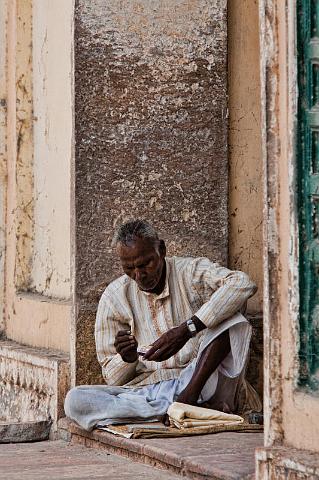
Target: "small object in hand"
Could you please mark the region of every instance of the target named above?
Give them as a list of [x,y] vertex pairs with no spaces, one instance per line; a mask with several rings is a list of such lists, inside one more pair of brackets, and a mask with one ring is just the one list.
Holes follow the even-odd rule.
[[140,356],[144,356],[151,347],[150,345],[148,346],[142,346],[138,348],[137,352]]

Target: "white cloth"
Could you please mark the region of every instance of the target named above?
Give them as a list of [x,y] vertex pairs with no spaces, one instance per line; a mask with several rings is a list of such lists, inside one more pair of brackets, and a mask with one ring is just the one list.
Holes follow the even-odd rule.
[[[114,343],[116,333],[120,330],[130,329],[140,346],[151,344],[164,333],[195,315],[210,329],[218,329],[222,324],[239,311],[248,298],[254,294],[256,287],[244,272],[232,271],[205,258],[193,258],[174,257],[166,259],[166,282],[163,292],[159,295],[142,292],[134,281],[125,274],[110,284],[103,293],[98,308],[95,333],[97,354],[105,381],[110,385],[132,385],[139,386],[157,383],[164,380],[178,379],[182,371],[196,358],[203,336],[203,332],[190,340],[176,355],[161,363],[145,361],[141,357],[133,364],[125,363],[115,350]],[[242,348],[239,344],[233,355]],[[240,336],[237,341],[241,342]]]
[[140,387],[106,386],[102,385],[92,386],[79,386],[72,389],[67,395],[65,403],[65,414],[85,429],[89,430],[98,424],[102,425],[133,422],[147,419],[151,420],[166,413],[168,408],[185,388],[191,380],[197,361],[206,347],[225,330],[229,329],[231,351],[218,368],[209,378],[204,387],[199,398],[199,402],[207,401],[215,394],[218,381],[218,371],[230,378],[236,378],[244,368],[248,354],[251,335],[251,326],[241,314],[238,313],[231,318],[223,322],[216,329],[206,329],[196,358],[182,371],[178,379],[164,380],[151,385]]

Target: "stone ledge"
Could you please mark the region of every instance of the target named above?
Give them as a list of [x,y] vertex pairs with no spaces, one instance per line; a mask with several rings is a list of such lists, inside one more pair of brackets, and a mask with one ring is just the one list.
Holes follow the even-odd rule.
[[263,445],[263,433],[248,433],[228,432],[212,435],[207,435],[192,437],[156,439],[126,439],[101,431],[86,432],[75,424],[66,419],[60,419],[58,425],[61,438],[69,438],[72,444],[78,444],[102,450],[128,458],[134,461],[150,465],[196,480],[226,480],[249,479],[254,478],[254,456],[255,448]]
[[286,480],[287,478],[297,480],[319,480],[319,453],[302,450],[286,447],[269,447],[267,448],[258,448],[256,452],[256,478],[264,480]]
[[1,407],[0,422],[10,424],[14,422],[20,423],[48,421],[52,422],[52,435],[56,431],[57,421],[63,414],[63,404],[66,393],[69,388],[69,359],[67,355],[56,351],[25,346],[9,340],[1,340],[0,345],[0,389]]

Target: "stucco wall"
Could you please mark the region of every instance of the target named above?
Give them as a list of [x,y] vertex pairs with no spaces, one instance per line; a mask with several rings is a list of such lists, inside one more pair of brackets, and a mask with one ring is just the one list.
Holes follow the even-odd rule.
[[229,264],[232,268],[242,270],[249,274],[258,286],[258,291],[250,301],[248,307],[250,312],[262,312],[263,284],[263,272],[262,253],[263,249],[262,228],[263,203],[261,133],[260,106],[260,63],[259,40],[259,8],[257,0],[228,1],[228,80],[229,102],[229,252]]
[[9,12],[7,45],[8,57],[7,67],[8,75],[7,89],[8,105],[7,150],[8,164],[6,216],[5,322],[5,332],[8,338],[28,345],[59,349],[68,352],[69,346],[71,309],[70,300],[70,223],[71,185],[70,178],[72,151],[72,106],[71,99],[73,82],[72,67],[73,23],[73,1],[48,2],[48,10],[43,10],[45,3],[35,0],[13,0],[9,4]]
[[174,1],[158,0],[154,2],[144,1],[119,2],[115,0],[78,0],[76,4],[75,50],[76,212],[76,290],[78,314],[77,323],[77,382],[89,381],[89,371],[97,371],[93,338],[94,317],[101,284],[105,285],[121,273],[110,245],[114,228],[127,218],[143,216],[153,222],[167,241],[169,254],[207,255],[216,260],[225,262],[227,254],[227,157],[226,52],[226,0]]

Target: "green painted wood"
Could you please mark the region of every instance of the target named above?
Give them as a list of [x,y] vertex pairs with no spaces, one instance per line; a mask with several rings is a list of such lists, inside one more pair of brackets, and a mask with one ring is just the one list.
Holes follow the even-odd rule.
[[[318,126],[319,120],[319,109],[318,109],[314,107],[306,112],[307,118],[307,122],[309,127],[314,129]],[[315,94],[317,93],[315,88],[314,95],[315,96],[316,95],[317,97],[318,99],[318,95]]]
[[300,384],[314,390],[319,387],[316,375],[319,370],[319,0],[297,0],[298,44],[298,87],[299,91],[298,104],[298,141],[297,150],[298,172],[298,202],[300,241],[300,367]]

